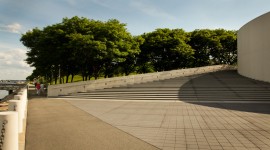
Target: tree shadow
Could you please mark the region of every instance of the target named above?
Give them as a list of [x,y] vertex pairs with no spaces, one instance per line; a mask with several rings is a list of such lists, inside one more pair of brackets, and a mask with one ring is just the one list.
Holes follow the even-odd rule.
[[179,92],[179,100],[189,103],[206,106],[225,109],[242,111],[259,113],[270,114],[270,83],[259,81],[244,77],[238,74],[236,70],[229,70],[225,71],[221,71],[210,73],[205,74],[192,78],[187,82],[180,87]]

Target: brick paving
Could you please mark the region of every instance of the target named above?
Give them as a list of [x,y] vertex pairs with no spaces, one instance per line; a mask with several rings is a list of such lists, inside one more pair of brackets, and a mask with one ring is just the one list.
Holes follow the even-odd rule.
[[[223,109],[182,102],[135,102],[103,101],[68,101],[76,106],[110,124],[143,140],[162,149],[270,149],[270,114],[265,114]],[[110,105],[110,107],[103,108],[104,105]]]
[[61,98],[80,109],[144,141],[161,149],[168,150],[177,150],[186,149],[191,150],[195,149],[232,150],[242,150],[246,149],[251,150],[270,150],[270,84],[246,78],[239,75],[234,71],[221,71],[221,72],[185,77],[157,82],[148,83],[110,89],[93,91],[88,93],[81,93],[63,97]]

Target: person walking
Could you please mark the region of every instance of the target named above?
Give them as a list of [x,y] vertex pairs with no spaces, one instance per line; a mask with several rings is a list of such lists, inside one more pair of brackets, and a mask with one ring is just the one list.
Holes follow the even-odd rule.
[[44,85],[42,81],[40,85],[40,90],[41,94],[42,94],[46,93],[44,91]]
[[41,87],[39,82],[38,81],[36,85],[37,95],[41,94],[40,93],[40,89]]

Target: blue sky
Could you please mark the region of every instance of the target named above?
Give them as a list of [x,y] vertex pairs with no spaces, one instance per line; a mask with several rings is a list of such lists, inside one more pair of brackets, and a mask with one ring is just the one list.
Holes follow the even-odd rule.
[[[35,27],[42,28],[49,25],[61,22],[63,17],[71,17],[76,16],[85,17],[92,19],[105,21],[112,18],[117,19],[121,22],[127,24],[127,28],[129,32],[134,35],[139,35],[143,33],[153,31],[157,28],[181,28],[187,31],[192,31],[196,29],[202,29],[207,28],[211,29],[222,28],[229,30],[237,30],[249,21],[260,15],[264,14],[270,10],[270,0],[0,0],[0,79],[22,79],[31,74],[32,69],[23,61],[26,57],[27,48],[24,47],[19,40],[22,34]],[[49,61],[49,59],[43,61]]]

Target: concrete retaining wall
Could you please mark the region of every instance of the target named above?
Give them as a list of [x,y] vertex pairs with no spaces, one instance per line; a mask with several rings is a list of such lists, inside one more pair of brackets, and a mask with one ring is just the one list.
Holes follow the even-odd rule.
[[149,82],[179,77],[183,76],[187,76],[197,74],[216,71],[226,69],[227,69],[231,66],[221,65],[217,65],[215,66],[210,66],[194,68],[169,71],[160,72],[144,74],[126,76],[102,79],[89,81],[84,81],[80,82],[63,84],[57,85],[50,85],[48,88],[48,96],[50,97],[62,95],[67,95],[72,93],[83,92],[99,89],[109,88],[123,86],[131,84]]
[[269,70],[270,62],[270,40],[269,42],[270,36],[270,12],[267,13],[262,15],[249,22],[241,28],[238,32],[238,72],[242,75],[253,79],[260,80],[268,82],[270,82],[270,68]]
[[28,101],[27,94],[27,87],[20,89],[17,94],[18,95],[14,95],[14,99],[8,101],[8,111],[6,111],[0,112],[0,127],[2,140],[2,144],[0,141],[0,149],[3,150],[24,150],[25,148],[25,132],[26,128],[27,108]]

